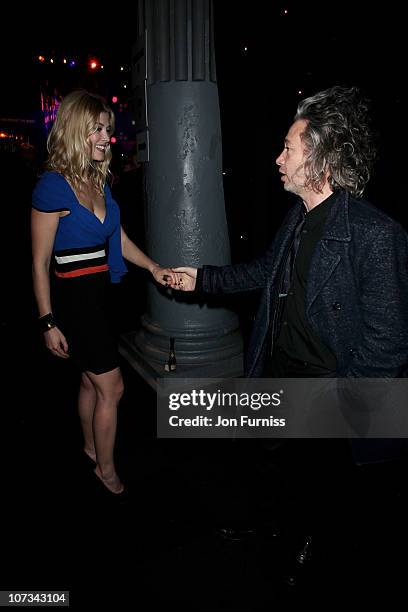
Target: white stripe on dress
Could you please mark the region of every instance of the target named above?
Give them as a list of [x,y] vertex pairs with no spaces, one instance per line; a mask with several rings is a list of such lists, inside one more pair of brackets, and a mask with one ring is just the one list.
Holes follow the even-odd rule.
[[65,256],[54,256],[58,264],[62,264],[85,260],[94,259],[99,258],[105,256],[105,249],[96,252]]

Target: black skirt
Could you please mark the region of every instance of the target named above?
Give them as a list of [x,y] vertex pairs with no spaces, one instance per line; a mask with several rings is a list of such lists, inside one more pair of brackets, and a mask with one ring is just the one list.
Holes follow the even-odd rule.
[[110,293],[111,285],[109,272],[105,271],[72,278],[62,278],[54,277],[53,290],[53,310],[57,325],[68,341],[68,352],[74,364],[78,366],[81,371],[88,371],[95,374],[101,374],[115,369],[119,364],[119,358],[116,339],[111,321],[110,306]]

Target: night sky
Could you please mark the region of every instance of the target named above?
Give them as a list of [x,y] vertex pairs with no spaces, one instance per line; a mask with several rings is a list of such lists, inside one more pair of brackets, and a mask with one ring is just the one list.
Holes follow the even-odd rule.
[[[405,165],[400,118],[405,101],[405,59],[403,24],[401,9],[383,4],[376,9],[357,6],[363,3],[326,3],[324,7],[317,3],[296,3],[254,2],[228,6],[223,2],[216,2],[217,67],[222,114],[226,201],[229,220],[249,232],[248,247],[237,244],[243,232],[235,231],[231,245],[246,258],[262,251],[279,225],[294,196],[283,192],[274,161],[282,149],[283,139],[292,120],[299,100],[333,85],[359,86],[372,101],[373,121],[379,137],[379,160],[365,194],[367,198],[407,226],[408,222],[402,190]],[[239,194],[246,194],[247,204],[236,208]]]

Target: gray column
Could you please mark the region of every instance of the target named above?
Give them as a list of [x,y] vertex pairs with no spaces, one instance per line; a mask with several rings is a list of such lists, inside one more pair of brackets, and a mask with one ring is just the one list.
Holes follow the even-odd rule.
[[[146,218],[146,243],[148,256],[165,266],[210,264],[219,265],[231,263],[222,182],[222,150],[219,105],[215,71],[212,18],[212,3],[208,0],[146,0],[139,4],[139,13],[146,27],[134,49],[134,77],[136,108],[140,109],[138,142],[142,143],[141,159],[145,161],[147,201]],[[161,374],[168,355],[170,337],[174,337],[178,373],[195,376],[236,376],[242,372],[242,343],[236,315],[213,299],[210,303],[190,294],[174,292],[151,284],[148,290],[148,309],[137,332],[125,335],[126,353],[132,352]]]

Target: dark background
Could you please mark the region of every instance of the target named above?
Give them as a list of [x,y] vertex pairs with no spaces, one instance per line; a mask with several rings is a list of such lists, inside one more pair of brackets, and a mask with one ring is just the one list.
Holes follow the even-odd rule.
[[[233,262],[247,261],[265,250],[294,198],[283,191],[275,163],[300,99],[332,85],[359,86],[372,101],[372,119],[378,135],[379,158],[365,193],[366,198],[408,227],[408,218],[403,191],[405,170],[405,148],[402,113],[406,100],[404,84],[404,23],[402,7],[381,5],[364,7],[359,3],[343,2],[335,4],[255,1],[250,3],[214,0],[215,43],[223,144],[223,161],[225,201]],[[0,102],[0,117],[13,115],[34,118],[40,126],[39,97],[40,89],[62,95],[77,87],[84,87],[107,96],[118,95],[125,108],[113,104],[118,126],[116,135],[123,130],[122,139],[113,146],[113,168],[119,170],[133,140],[130,62],[131,48],[135,37],[136,7],[132,9],[119,8],[108,16],[88,9],[64,11],[63,18],[53,15],[42,18],[32,10],[25,11],[23,20],[12,8],[4,17],[12,36],[2,38],[0,58],[4,93]],[[6,209],[6,223],[14,228],[27,226],[27,205],[30,184],[20,198],[17,189],[24,189],[19,166],[2,158],[1,166],[3,190],[11,192]],[[125,195],[118,189],[118,200],[122,208],[126,228],[132,236],[132,227],[143,224],[142,206],[132,215]],[[37,129],[34,136],[39,162],[45,157],[45,132]],[[104,70],[92,73],[85,64],[92,56],[104,64]],[[76,58],[77,66],[73,71],[60,65],[63,56]],[[43,66],[37,60],[38,53],[44,55],[48,60]],[[47,63],[50,56],[57,58],[55,66]],[[252,298],[248,298],[248,311],[253,312]],[[141,239],[141,231],[136,231],[135,238]]]
[[[216,56],[223,138],[225,195],[233,253],[235,258],[250,257],[264,248],[281,220],[292,197],[283,193],[274,163],[300,99],[335,84],[360,86],[373,102],[373,121],[378,130],[380,157],[365,197],[405,224],[406,216],[402,193],[404,170],[402,123],[401,115],[405,100],[404,73],[404,21],[401,7],[381,4],[364,7],[357,3],[285,3],[257,1],[249,3],[214,0]],[[23,20],[12,9],[6,10],[4,21],[11,36],[2,38],[1,61],[3,92],[0,104],[1,114],[25,112],[32,116],[38,112],[39,84],[46,82],[61,94],[81,85],[111,95],[115,92],[124,97],[129,91],[120,88],[123,81],[130,83],[130,72],[118,74],[118,66],[123,64],[128,70],[135,28],[136,10],[120,8],[108,16],[85,9],[79,14],[75,11],[64,11],[62,16],[48,15],[41,18],[33,11],[25,11]],[[104,64],[104,71],[93,74],[84,66],[72,71],[60,67],[39,65],[35,58],[40,53],[46,56],[75,56],[81,60],[94,56]]]
[[[226,199],[233,249],[240,252],[239,237],[248,231],[248,244],[240,248],[249,255],[262,250],[270,238],[271,231],[278,226],[292,197],[282,192],[275,164],[288,128],[292,121],[299,100],[333,85],[359,86],[372,101],[373,120],[379,139],[379,160],[366,193],[367,198],[406,225],[407,219],[402,189],[405,164],[400,119],[405,99],[403,81],[403,20],[399,9],[394,6],[388,9],[382,4],[361,7],[359,3],[290,3],[258,2],[234,5],[228,10],[224,2],[216,2],[216,51],[223,135]],[[282,14],[285,7],[288,11],[287,15]]]
[[[17,155],[1,155],[1,198],[3,211],[1,330],[3,365],[4,482],[2,486],[4,519],[3,562],[1,588],[70,588],[76,603],[106,604],[108,594],[118,610],[140,601],[142,585],[165,605],[190,598],[190,609],[218,609],[216,595],[222,590],[229,601],[244,601],[252,611],[256,597],[272,598],[285,547],[266,540],[262,552],[255,545],[227,548],[213,538],[212,526],[227,518],[231,521],[238,506],[247,519],[256,503],[251,503],[259,473],[242,476],[242,490],[234,488],[224,447],[203,439],[186,444],[154,439],[155,395],[126,363],[122,363],[127,390],[119,412],[118,467],[125,481],[134,487],[135,500],[124,510],[110,508],[98,496],[80,461],[81,438],[75,409],[77,376],[68,366],[49,357],[34,326],[36,312],[31,290],[29,219],[32,186],[36,177]],[[336,84],[360,86],[373,101],[373,119],[378,129],[380,157],[367,190],[367,198],[408,227],[403,190],[405,174],[405,35],[401,8],[394,6],[362,7],[354,3],[303,4],[256,1],[248,3],[214,1],[216,54],[223,141],[225,199],[233,262],[248,260],[264,250],[291,203],[292,197],[283,191],[275,163],[299,99]],[[129,65],[136,11],[120,5],[104,9],[55,5],[46,8],[2,9],[4,35],[1,40],[1,116],[39,117],[39,84],[64,93],[79,86],[113,95],[121,84],[120,65]],[[336,593],[367,592],[375,581],[384,583],[385,565],[393,569],[392,591],[398,581],[398,554],[404,554],[403,524],[407,506],[394,500],[400,494],[397,469],[361,479],[349,464],[339,468],[341,487],[350,491],[324,539],[342,552],[334,562],[331,549],[321,556],[320,571],[325,564]],[[122,329],[134,329],[144,308],[144,276],[133,270],[118,293]],[[84,65],[72,74],[59,67],[40,66],[34,60],[39,53],[101,58],[105,66],[104,74],[90,74]],[[362,549],[343,536],[349,526],[364,535]],[[239,301],[244,333],[253,304]],[[45,154],[40,132],[36,141],[40,160]],[[119,158],[126,149],[124,141],[114,151]],[[277,469],[273,485],[283,475]],[[322,590],[319,574],[314,587]],[[335,477],[327,471],[328,483]]]

